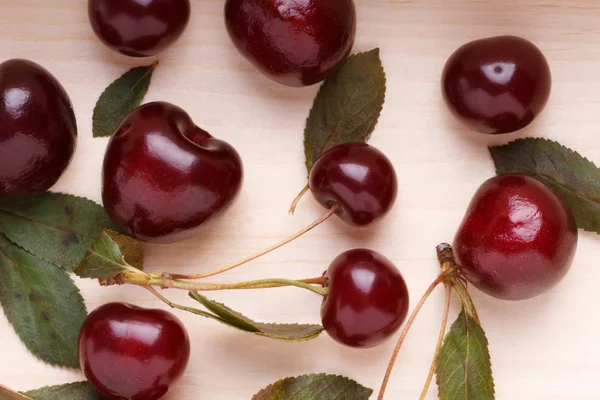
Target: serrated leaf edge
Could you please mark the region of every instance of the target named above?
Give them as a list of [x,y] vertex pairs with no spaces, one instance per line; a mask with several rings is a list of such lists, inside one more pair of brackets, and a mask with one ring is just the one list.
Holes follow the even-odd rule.
[[313,374],[307,374],[301,375],[294,377],[289,377],[283,378],[271,384],[262,389],[253,396],[251,400],[255,399],[273,387],[291,380],[297,380],[305,378],[309,378],[313,377],[319,379],[326,378],[341,379],[342,381],[351,383],[358,386],[358,387],[368,391],[372,394],[373,390],[364,386],[355,380],[348,377],[342,375],[322,373],[317,373]]

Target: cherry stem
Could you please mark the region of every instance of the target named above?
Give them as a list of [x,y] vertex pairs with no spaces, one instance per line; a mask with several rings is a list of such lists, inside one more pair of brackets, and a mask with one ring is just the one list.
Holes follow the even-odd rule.
[[[460,300],[467,313],[479,323],[479,318],[475,307],[471,297],[462,278],[458,273],[449,280],[453,288]],[[458,267],[456,263],[451,245],[447,243],[442,243],[436,247],[438,259],[443,272],[448,271],[457,271]]]
[[291,207],[288,211],[289,214],[293,215],[300,201],[303,197],[310,189],[308,183],[296,197],[292,203]]
[[403,330],[395,348],[387,368],[378,397],[378,400],[383,400],[386,389],[393,369],[402,346],[406,338],[411,327],[423,306],[437,286],[446,280],[450,275],[454,273],[454,270],[449,270],[441,273],[427,289],[409,318]]
[[420,400],[424,400],[430,387],[437,365],[437,359],[442,346],[446,331],[451,303],[452,286],[449,282],[444,282],[445,290],[445,307],[437,343],[431,366],[429,372],[428,376],[420,397]]
[[104,286],[129,284],[147,287],[156,286],[165,289],[171,288],[189,291],[210,291],[271,288],[287,287],[292,286],[302,288],[324,296],[328,295],[328,288],[323,287],[326,281],[326,277],[322,277],[299,280],[282,279],[278,278],[255,280],[243,282],[225,284],[192,282],[168,278],[164,274],[150,273],[152,274],[127,272],[108,279],[101,279],[100,284]]
[[155,288],[150,286],[144,287],[148,290],[159,299],[166,304],[172,308],[177,309],[210,318],[214,317],[213,315],[207,312],[198,309],[177,304],[172,302],[165,297],[160,294]]
[[282,247],[299,238],[310,231],[329,219],[339,210],[339,205],[335,205],[329,209],[327,213],[309,225],[293,235],[274,245],[238,262],[221,269],[209,273],[189,275],[173,274],[166,274],[166,278],[194,280],[206,278],[218,275],[232,270],[272,252]]
[[26,396],[0,384],[0,398],[4,400],[31,400],[30,398]]

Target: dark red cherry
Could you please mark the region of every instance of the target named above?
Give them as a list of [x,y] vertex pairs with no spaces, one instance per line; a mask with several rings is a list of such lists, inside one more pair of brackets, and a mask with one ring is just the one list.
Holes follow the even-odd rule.
[[88,12],[91,25],[98,38],[108,47],[123,54],[134,57],[145,57],[155,55],[165,50],[175,42],[182,34],[189,23],[191,10],[190,0],[88,0]]
[[521,129],[530,124],[538,114],[542,112],[549,98],[551,87],[551,75],[548,63],[542,52],[531,42],[515,36],[500,36],[470,42],[459,48],[448,60],[443,72],[442,85],[444,99],[453,115],[468,128],[481,133],[494,134],[510,133]]
[[311,171],[309,181],[310,189],[317,201],[325,207],[330,208],[335,205],[339,206],[338,216],[345,222],[351,226],[362,227],[370,225],[385,216],[394,204],[397,196],[397,178],[395,170],[390,160],[380,151],[374,147],[363,143],[349,143],[336,146],[323,154],[314,165]]
[[225,6],[225,17],[226,27],[233,42],[240,52],[265,75],[274,81],[290,86],[302,86],[315,84],[332,75],[349,54],[354,42],[356,30],[356,12],[353,0],[227,0]]
[[486,181],[475,194],[454,240],[454,253],[461,272],[468,281],[485,293],[498,298],[508,300],[519,300],[531,298],[549,290],[557,284],[569,270],[577,247],[578,233],[574,218],[570,210],[551,190],[538,180],[524,175],[501,175]]
[[409,293],[403,277],[391,261],[375,251],[364,249],[354,249],[341,254],[331,263],[326,273],[329,291],[322,304],[321,315],[324,328],[332,338],[340,343],[353,347],[367,348],[380,344],[394,334],[405,321],[409,306]]
[[110,399],[121,400],[155,400],[163,397],[183,374],[190,356],[190,343],[188,335],[180,320],[173,315],[163,310],[145,309],[122,303],[111,303],[99,307],[88,316],[81,329],[79,337],[79,355],[81,367],[88,381],[101,393]]
[[156,102],[144,105],[131,112],[122,122],[109,142],[104,159],[102,197],[107,214],[130,235],[144,241],[170,243],[193,237],[210,220],[226,211],[238,196],[242,184],[243,168],[239,155],[231,145],[215,138],[194,124],[189,115],[183,109],[168,103]]
[[55,184],[68,166],[75,151],[77,136],[77,128],[71,102],[65,90],[53,75],[41,66],[28,60],[14,59],[0,64],[0,197],[29,197],[45,192]]

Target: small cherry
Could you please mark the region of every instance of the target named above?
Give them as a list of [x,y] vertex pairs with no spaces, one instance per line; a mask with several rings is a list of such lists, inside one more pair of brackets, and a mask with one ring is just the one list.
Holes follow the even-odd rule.
[[547,291],[560,282],[570,268],[577,247],[578,233],[573,214],[552,190],[536,179],[523,175],[502,175],[487,180],[475,193],[455,238],[453,247],[456,260],[462,275],[477,288],[490,295],[504,300],[519,300],[531,298]]
[[165,50],[175,42],[182,34],[189,23],[191,10],[190,0],[88,0],[88,8],[89,20],[96,35],[106,46],[125,55],[135,57],[146,57],[155,55]]
[[356,12],[353,0],[227,0],[225,4],[225,19],[227,31],[237,49],[266,76],[275,81],[290,86],[300,86],[311,85],[322,81],[333,74],[350,53],[354,42],[356,30]]
[[31,61],[20,59],[13,59],[0,64],[0,197],[31,197],[45,192],[55,184],[71,162],[76,147],[77,135],[76,121],[71,102],[64,88],[52,74],[41,66]]
[[329,294],[324,298],[321,310],[322,323],[328,334],[338,342],[352,347],[367,348],[379,345],[395,333],[405,321],[409,306],[409,293],[404,279],[392,262],[377,252],[365,249],[354,249],[341,254],[331,263],[326,273]]
[[131,305],[120,303],[110,303],[96,309],[86,319],[81,329],[79,339],[79,356],[82,370],[90,383],[102,394],[110,399],[121,400],[155,400],[164,396],[182,375],[187,365],[190,354],[190,343],[188,335],[180,320],[166,311],[139,308]]
[[551,72],[547,61],[540,49],[527,40],[513,36],[501,36],[473,41],[466,44],[454,52],[445,65],[442,80],[442,89],[445,102],[454,116],[467,127],[478,132],[490,134],[510,133],[521,129],[530,124],[543,110],[549,98],[551,87]]
[[323,154],[314,165],[311,171],[309,179],[310,190],[317,201],[329,210],[334,206],[338,206],[337,214],[343,221],[352,226],[359,227],[365,227],[381,219],[390,211],[396,200],[398,187],[396,172],[390,160],[380,151],[374,147],[364,143],[348,143],[334,147]]
[[104,159],[102,195],[104,206],[111,219],[130,235],[142,241],[162,243],[171,243],[195,236],[207,223],[225,212],[237,198],[242,184],[243,170],[241,159],[235,149],[227,143],[213,137],[196,125],[185,111],[174,105],[162,101],[143,105],[130,113],[121,123],[109,142]]

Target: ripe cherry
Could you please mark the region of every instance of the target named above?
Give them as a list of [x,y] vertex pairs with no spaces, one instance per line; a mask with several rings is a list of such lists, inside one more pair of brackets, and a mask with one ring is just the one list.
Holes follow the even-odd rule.
[[79,339],[79,355],[81,367],[89,382],[101,393],[111,399],[124,400],[156,400],[165,395],[176,381],[181,377],[188,363],[190,352],[190,344],[188,335],[180,320],[166,311],[145,309],[122,303],[110,303],[98,308],[87,317],[81,329]]
[[498,298],[508,300],[519,300],[534,297],[554,287],[569,270],[577,247],[578,235],[576,224],[571,211],[551,190],[538,180],[524,175],[503,175],[489,179],[478,189],[473,198],[454,240],[454,253],[461,272],[468,281],[485,293]]
[[128,56],[141,57],[153,56],[165,50],[181,36],[189,22],[191,13],[190,0],[88,0],[88,12],[91,25],[98,38],[107,46],[112,49]]
[[354,43],[356,28],[356,10],[352,0],[227,0],[225,6],[225,17],[226,27],[233,42],[240,52],[265,75],[271,79],[288,86],[302,86],[315,84],[332,75],[349,54]]
[[242,184],[243,170],[241,159],[233,147],[226,142],[216,139],[196,125],[185,111],[174,105],[162,101],[143,105],[130,113],[122,122],[109,142],[104,161],[102,195],[105,208],[109,216],[129,234],[140,240],[163,243],[171,243],[195,236],[205,224],[228,209],[238,196]]
[[45,192],[56,183],[71,161],[75,150],[77,137],[77,126],[71,102],[65,90],[53,75],[41,66],[28,60],[14,59],[0,64],[0,197],[29,197]]
[[397,178],[395,170],[390,160],[380,151],[374,147],[363,143],[347,143],[335,147],[325,152],[314,165],[310,173],[309,184],[311,191],[318,202],[328,209],[336,205],[340,208],[337,214],[345,222],[352,226],[363,227],[372,224],[386,215],[394,204],[397,196]]
[[461,47],[449,58],[444,69],[442,80],[442,88],[445,101],[453,115],[467,127],[478,132],[490,134],[510,133],[521,129],[530,124],[546,105],[551,91],[551,75],[548,63],[542,52],[532,43],[522,38],[511,36],[500,36],[470,42]]
[[383,342],[395,333],[405,321],[409,306],[409,293],[404,279],[392,262],[377,252],[365,249],[354,249],[341,254],[331,263],[326,273],[329,291],[322,304],[321,315],[324,328],[333,339],[348,346],[364,348],[373,347]]

